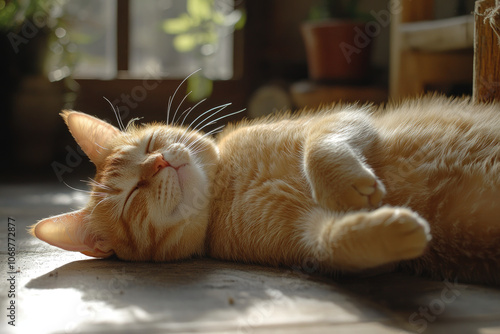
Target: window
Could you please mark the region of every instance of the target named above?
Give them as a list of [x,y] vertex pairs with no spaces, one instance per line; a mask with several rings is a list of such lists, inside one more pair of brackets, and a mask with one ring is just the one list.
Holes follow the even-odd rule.
[[[233,32],[235,23],[241,19],[241,12],[235,11],[232,0],[152,0],[148,1],[138,0],[68,0],[65,9],[71,23],[68,33],[78,46],[79,59],[74,70],[74,77],[79,78],[112,79],[124,74],[128,78],[161,77],[172,79],[181,79],[202,67],[204,76],[211,79],[226,80],[233,78]],[[174,19],[185,18],[184,22],[192,22],[188,1],[200,8],[211,6],[215,17],[222,21],[214,26],[212,40],[200,41],[203,36],[201,32],[206,26],[206,21],[184,34],[186,42],[193,41],[198,44],[190,50],[178,50],[175,41],[179,34],[169,33],[166,24],[174,22]],[[207,16],[206,12],[199,14]]]
[[60,31],[60,34],[68,34],[70,39],[77,47],[76,53],[77,57],[74,70],[74,76],[78,78],[88,78],[111,79],[116,77],[117,73],[116,48],[117,45],[116,40],[117,4],[116,0],[109,0],[105,1],[97,0],[71,0],[66,3],[64,10],[66,15],[70,21],[68,25],[68,32]]

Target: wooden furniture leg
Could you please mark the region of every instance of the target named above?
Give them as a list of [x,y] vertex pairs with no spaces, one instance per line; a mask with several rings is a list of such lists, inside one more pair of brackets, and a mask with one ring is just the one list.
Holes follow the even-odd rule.
[[473,99],[477,102],[483,102],[490,101],[495,99],[500,101],[500,0],[477,0],[475,6],[475,24],[474,47],[474,68],[473,91]]

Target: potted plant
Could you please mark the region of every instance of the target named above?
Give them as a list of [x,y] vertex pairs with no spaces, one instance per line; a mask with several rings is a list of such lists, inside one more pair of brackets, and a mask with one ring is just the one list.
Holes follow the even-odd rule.
[[70,79],[76,54],[67,51],[72,45],[66,34],[69,18],[64,16],[64,0],[35,0],[25,1],[14,0],[10,1],[0,1],[0,44],[3,50],[0,59],[0,85],[1,91],[0,96],[4,107],[2,141],[9,142],[7,156],[8,166],[47,166],[47,162],[53,159],[54,149],[53,141],[56,137],[56,128],[60,122],[58,114],[63,107],[70,107],[75,98],[75,83]]
[[365,26],[369,16],[359,10],[359,0],[323,0],[320,4],[311,8],[308,21],[302,24],[301,30],[305,45],[310,79],[318,81],[349,83],[357,83],[365,81],[369,77],[371,54],[371,37],[367,35]]

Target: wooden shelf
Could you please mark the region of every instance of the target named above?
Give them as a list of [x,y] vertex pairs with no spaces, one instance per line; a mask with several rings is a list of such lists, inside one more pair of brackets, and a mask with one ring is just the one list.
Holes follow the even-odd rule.
[[320,84],[309,81],[303,81],[295,83],[291,86],[290,91],[295,106],[299,108],[310,107],[316,107],[325,104],[329,104],[340,101],[345,102],[359,102],[363,103],[367,102],[380,103],[387,101],[388,96],[388,92],[387,88],[379,86],[336,85],[332,85]]

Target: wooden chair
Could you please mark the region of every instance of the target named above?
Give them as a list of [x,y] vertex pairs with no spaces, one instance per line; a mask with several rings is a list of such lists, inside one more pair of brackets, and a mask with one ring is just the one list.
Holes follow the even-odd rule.
[[[474,19],[473,15],[464,16],[440,20],[434,20],[434,0],[394,0],[400,7],[392,13],[391,24],[390,53],[390,71],[389,82],[390,98],[396,100],[421,94],[425,92],[427,87],[449,85],[465,83],[471,84],[473,76],[473,61]],[[398,8],[396,5],[391,8]]]
[[475,3],[475,29],[474,52],[474,67],[473,96],[475,102],[486,102],[494,100],[500,101],[500,4],[500,0],[477,0]]

